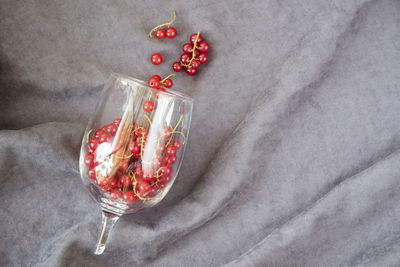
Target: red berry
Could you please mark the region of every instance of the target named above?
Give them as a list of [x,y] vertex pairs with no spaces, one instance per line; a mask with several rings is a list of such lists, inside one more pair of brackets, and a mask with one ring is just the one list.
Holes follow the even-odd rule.
[[140,146],[135,143],[134,141],[130,141],[129,145],[128,147],[131,153],[136,154],[140,153]]
[[135,202],[133,201],[137,200],[137,196],[135,194],[132,190],[128,190],[123,193],[123,197],[124,201],[129,202]]
[[152,161],[152,166],[154,169],[158,169],[161,165],[162,163],[159,158],[154,158]]
[[[193,45],[195,41],[197,36],[197,33],[193,34],[190,36],[190,41]],[[197,44],[203,41],[203,38],[201,34],[200,33],[197,39]]]
[[157,30],[155,35],[157,39],[163,39],[166,33],[163,29],[159,29]]
[[107,133],[103,133],[99,136],[98,141],[99,145],[101,143],[107,142],[111,139],[111,135]]
[[129,161],[127,160],[122,160],[119,165],[119,170],[124,171],[128,168],[129,164]]
[[182,47],[183,52],[186,53],[192,53],[193,48],[193,44],[187,43],[185,43]]
[[158,75],[154,75],[150,78],[155,79],[156,79],[160,81],[162,80],[161,76]]
[[113,123],[115,126],[119,127],[121,120],[121,118],[118,118],[114,120]]
[[154,177],[153,173],[149,172],[145,172],[143,175],[143,180],[144,180],[149,183],[151,183],[155,181],[155,177]]
[[112,188],[117,188],[119,186],[119,182],[117,178],[113,177],[109,180],[108,185]]
[[164,185],[170,182],[171,180],[171,176],[169,175],[165,176],[163,176],[162,179],[162,184],[164,184]]
[[186,69],[186,73],[191,76],[195,75],[197,73],[197,69],[196,69],[192,67],[193,68],[188,68]]
[[160,65],[163,61],[162,55],[159,53],[154,53],[151,57],[151,62],[155,65]]
[[130,185],[131,185],[131,179],[129,175],[125,174],[120,177],[120,183],[123,184],[121,185],[126,187]]
[[160,87],[160,80],[159,80],[155,78],[150,78],[148,82],[149,87],[157,89]]
[[94,133],[94,138],[98,138],[100,135],[101,134],[105,132],[101,130],[99,130]]
[[208,62],[208,58],[207,54],[203,53],[201,53],[198,57],[198,59],[201,65],[202,64],[206,64]]
[[90,179],[96,180],[96,173],[94,168],[91,168],[89,169],[87,174]]
[[177,140],[172,143],[174,144],[172,144],[175,149],[178,150],[181,148],[181,144],[179,140]]
[[200,66],[200,64],[198,60],[193,60],[191,63],[191,67],[195,69],[198,69]]
[[145,101],[143,105],[143,109],[145,112],[149,112],[153,111],[154,107],[154,103],[151,101]]
[[174,147],[172,146],[168,146],[166,149],[166,154],[169,156],[174,156],[176,155],[176,151]]
[[199,51],[203,53],[206,53],[209,49],[209,44],[207,42],[203,41],[204,42],[201,42],[197,44],[198,48]]
[[172,165],[173,164],[177,161],[177,157],[176,156],[172,156],[168,158],[167,163],[168,165]]
[[165,139],[169,139],[172,135],[172,131],[169,127],[165,126],[163,129],[163,136]]
[[92,138],[89,142],[89,148],[93,151],[95,151],[96,150],[99,143],[99,140],[96,138]]
[[191,58],[192,57],[188,54],[185,53],[181,55],[180,60],[183,64],[187,64],[188,62]]
[[177,62],[173,63],[173,70],[176,72],[180,72],[182,69],[181,63],[180,62]]
[[149,183],[143,181],[139,181],[141,182],[138,182],[137,189],[138,194],[140,194],[140,196],[145,197],[148,195],[151,190],[151,187]]
[[93,167],[94,163],[94,155],[91,153],[87,153],[84,160],[85,165],[89,167],[89,168]]
[[171,88],[173,84],[172,80],[168,78],[163,82],[165,83],[163,83],[166,88]]
[[172,39],[176,36],[177,32],[175,28],[171,27],[166,30],[166,34],[167,38]]
[[165,176],[167,176],[171,174],[171,169],[167,166],[163,166],[165,167],[162,167],[160,171],[161,171],[161,173]]
[[135,171],[135,176],[138,178],[142,178],[143,176],[143,171],[141,167],[137,167],[136,169],[135,167],[134,173]]
[[122,194],[120,190],[116,189],[112,189],[114,190],[111,190],[110,194],[112,199],[120,199],[122,198]]
[[106,126],[106,132],[112,135],[113,136],[115,136],[116,133],[118,128],[117,127],[117,126],[113,124],[110,124]]

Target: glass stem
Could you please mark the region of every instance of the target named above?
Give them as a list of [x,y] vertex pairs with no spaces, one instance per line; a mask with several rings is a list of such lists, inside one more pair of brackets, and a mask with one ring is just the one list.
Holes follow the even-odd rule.
[[97,244],[95,249],[94,254],[99,255],[103,253],[105,249],[107,240],[110,233],[112,231],[113,227],[120,217],[121,216],[102,210],[102,223],[98,238]]

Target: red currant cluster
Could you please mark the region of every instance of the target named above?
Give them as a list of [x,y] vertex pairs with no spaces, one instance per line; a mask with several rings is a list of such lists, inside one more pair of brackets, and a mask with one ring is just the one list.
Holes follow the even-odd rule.
[[[96,131],[88,143],[88,152],[85,157],[84,163],[89,168],[87,174],[105,193],[109,193],[112,199],[123,200],[126,202],[136,202],[145,201],[154,196],[171,181],[171,177],[173,173],[173,165],[177,160],[177,152],[182,146],[180,141],[174,138],[174,132],[168,127],[163,127],[161,137],[158,141],[155,155],[150,163],[143,161],[143,151],[146,145],[148,134],[148,128],[134,124],[130,124],[127,130],[123,131],[124,127],[119,127],[122,119],[115,119],[112,124],[105,125],[101,129]],[[101,154],[105,147],[110,144],[114,139],[123,140],[122,136],[127,136],[128,140],[120,143],[114,151],[104,158]],[[111,155],[115,156],[113,160],[109,159]],[[107,166],[112,169],[105,172]],[[141,165],[146,163],[146,167]]]
[[[148,37],[150,37],[151,38],[154,31],[156,32],[155,35],[157,39],[162,39],[166,36],[167,38],[172,39],[177,35],[177,32],[175,28],[169,26],[175,21],[176,17],[176,13],[174,10],[174,15],[173,19],[169,22],[159,25],[155,27],[149,32]],[[166,27],[168,28],[165,30],[161,28]]]
[[190,43],[185,43],[182,48],[183,52],[180,58],[180,62],[173,63],[173,70],[176,72],[180,72],[182,69],[182,67],[186,67],[186,71],[188,75],[195,75],[201,64],[205,64],[209,61],[206,52],[208,52],[210,47],[208,43],[204,40],[200,33],[190,35]]

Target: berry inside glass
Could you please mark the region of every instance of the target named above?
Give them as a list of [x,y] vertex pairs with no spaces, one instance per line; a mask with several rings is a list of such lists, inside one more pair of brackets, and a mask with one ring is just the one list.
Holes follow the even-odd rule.
[[82,142],[80,158],[80,167],[81,177],[90,194],[100,205],[102,209],[102,226],[94,254],[103,254],[108,236],[113,226],[121,215],[137,212],[153,206],[160,202],[170,189],[176,177],[181,164],[184,151],[188,136],[193,105],[193,101],[189,96],[170,90],[161,91],[156,89],[149,88],[145,82],[125,76],[114,74],[106,85],[95,112],[88,124]]

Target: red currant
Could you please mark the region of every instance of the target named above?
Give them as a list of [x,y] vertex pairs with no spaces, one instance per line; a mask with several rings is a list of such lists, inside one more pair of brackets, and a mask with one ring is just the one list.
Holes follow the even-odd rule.
[[89,142],[89,148],[93,151],[95,151],[96,150],[99,143],[99,140],[96,138],[92,138]]
[[182,69],[181,63],[180,62],[177,62],[173,63],[173,70],[176,72],[180,72]]
[[198,57],[198,59],[201,65],[202,64],[206,64],[208,62],[208,58],[207,54],[203,53],[201,53]]
[[153,111],[154,107],[154,103],[151,101],[145,101],[143,105],[143,109],[145,112],[149,112]]
[[94,163],[94,155],[91,153],[87,153],[84,160],[85,165],[89,167],[89,168],[93,167]]
[[111,139],[111,135],[107,133],[103,133],[99,136],[98,140],[99,144],[102,143],[107,142]]
[[130,185],[131,185],[131,179],[129,175],[125,174],[123,174],[120,178],[120,183],[123,184],[121,185],[126,187]]
[[131,153],[136,154],[140,153],[140,146],[138,145],[133,141],[132,140],[129,144],[129,147],[128,147]]
[[163,136],[165,139],[169,139],[172,135],[172,130],[167,126],[166,125],[163,129]]
[[122,198],[122,194],[120,190],[116,189],[113,189],[110,193],[112,199],[120,199]]
[[[195,41],[197,36],[197,33],[195,33],[191,35],[190,37],[190,41],[193,45]],[[203,38],[201,34],[200,33],[197,39],[197,44],[203,41]]]
[[137,167],[136,169],[135,167],[134,173],[135,171],[135,176],[139,178],[142,178],[143,176],[143,171],[141,167]]
[[124,171],[128,168],[129,164],[129,161],[127,160],[122,160],[119,165],[119,170]]
[[191,76],[195,75],[197,73],[197,69],[196,69],[192,67],[193,68],[188,68],[186,69],[186,73]]
[[181,148],[181,144],[179,140],[177,140],[172,143],[174,144],[172,144],[175,149],[178,150]]
[[166,154],[169,156],[174,156],[176,155],[176,151],[174,147],[172,146],[168,146],[166,149]]
[[105,132],[101,130],[99,130],[94,133],[94,138],[98,138],[100,135],[101,134]]
[[166,88],[171,88],[173,84],[173,83],[171,79],[167,78],[163,83]]
[[151,187],[149,183],[142,181],[141,180],[138,184],[137,188],[137,192],[143,197],[146,197],[149,193],[151,191]]
[[209,44],[206,42],[204,41],[197,44],[198,47],[198,50],[203,53],[204,53],[208,52],[209,48]]
[[180,60],[183,64],[187,64],[188,62],[191,58],[192,57],[188,54],[185,53],[181,55]]
[[171,169],[167,166],[165,166],[161,168],[161,173],[165,176],[167,176],[171,174]]
[[91,168],[89,169],[87,174],[90,179],[95,180],[96,180],[96,173],[94,168]]
[[162,182],[164,185],[169,183],[171,180],[171,176],[169,175],[165,176],[162,177]]
[[163,29],[159,29],[157,30],[155,35],[157,39],[163,39],[166,33]]
[[155,78],[150,78],[148,82],[149,87],[157,89],[160,87],[160,80],[159,80]]
[[121,118],[118,118],[114,120],[113,123],[115,126],[119,127],[121,120]]
[[123,197],[124,201],[129,202],[133,202],[137,200],[137,196],[135,194],[132,190],[128,190],[123,193]]
[[119,186],[119,182],[117,178],[113,177],[112,177],[109,182],[108,185],[112,188],[117,188]]
[[166,30],[166,34],[167,38],[172,39],[176,36],[177,32],[175,28],[171,27]]
[[151,62],[155,65],[160,65],[163,61],[162,55],[159,53],[154,53],[151,57]]
[[144,180],[149,183],[153,183],[151,182],[155,181],[155,177],[154,177],[153,173],[149,172],[145,172],[143,175],[143,180]]
[[191,63],[191,67],[195,69],[198,69],[200,66],[200,64],[198,60],[193,60]]
[[183,52],[186,53],[192,53],[193,48],[193,44],[189,43],[185,43],[182,48]]
[[150,78],[155,79],[156,79],[160,81],[162,80],[161,76],[158,75],[154,75]]
[[167,164],[170,165],[174,164],[177,160],[177,157],[175,156],[170,156],[172,157],[168,157]]
[[106,132],[107,132],[113,136],[115,136],[116,133],[118,128],[117,126],[113,124],[110,124],[106,126]]

